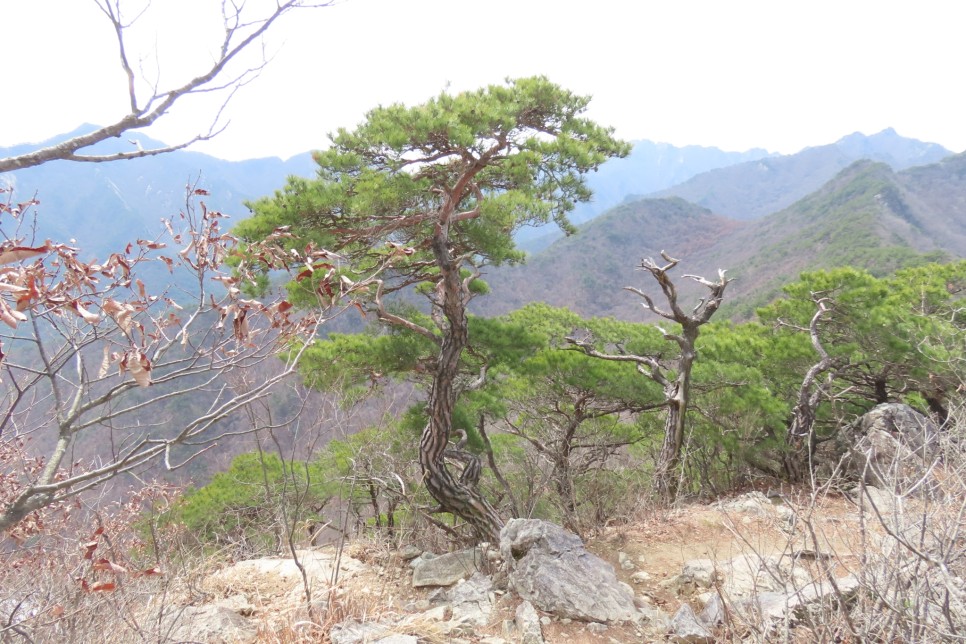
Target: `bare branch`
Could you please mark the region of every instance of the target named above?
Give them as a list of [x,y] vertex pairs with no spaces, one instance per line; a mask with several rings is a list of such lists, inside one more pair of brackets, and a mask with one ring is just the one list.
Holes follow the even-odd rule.
[[[240,20],[241,6],[236,14],[225,18],[225,33],[219,56],[208,69],[179,87],[159,91],[155,86],[150,97],[140,100],[135,85],[135,75],[129,63],[125,40],[125,31],[134,21],[125,22],[121,15],[120,0],[96,0],[98,7],[111,24],[117,41],[121,67],[127,80],[127,92],[129,99],[128,113],[116,122],[58,144],[20,155],[0,159],[0,172],[8,172],[36,166],[55,160],[66,160],[80,162],[101,162],[131,159],[155,155],[182,149],[194,143],[211,139],[227,127],[218,123],[224,108],[238,87],[242,86],[261,71],[268,61],[246,69],[225,83],[215,83],[232,61],[262,37],[277,20],[294,9],[329,6],[331,2],[310,3],[303,0],[289,0],[277,3],[271,15],[247,23]],[[117,137],[131,130],[146,128],[165,115],[182,97],[231,88],[229,95],[218,110],[207,131],[178,144],[152,149],[101,155],[84,154],[79,151],[106,140]]]
[[[0,305],[30,314],[32,335],[12,334],[8,341],[21,344],[19,364],[5,364],[15,395],[2,400],[0,434],[23,435],[46,427],[57,430],[42,467],[24,474],[22,483],[0,500],[0,532],[12,528],[32,512],[79,495],[123,473],[132,472],[155,460],[177,469],[223,438],[254,432],[258,427],[238,428],[219,424],[262,398],[295,374],[300,358],[311,345],[321,324],[350,307],[352,292],[367,290],[384,266],[377,266],[373,275],[352,284],[351,288],[320,301],[318,310],[296,315],[280,296],[266,302],[245,299],[237,284],[251,279],[257,263],[225,266],[237,242],[220,230],[220,213],[192,207],[199,193],[189,186],[184,220],[188,228],[177,232],[168,224],[169,247],[180,247],[187,238],[192,242],[165,263],[198,283],[187,312],[166,293],[151,296],[136,275],[144,263],[162,260],[148,256],[147,251],[114,253],[109,260],[91,265],[78,260],[76,249],[48,243],[45,256],[9,262],[0,273]],[[174,429],[156,415],[166,402],[194,391],[211,391],[207,409]],[[304,271],[305,261],[333,255],[313,248],[293,257],[269,241],[254,253],[265,265],[295,273]],[[284,350],[284,360],[274,374],[239,392],[224,384],[224,378],[274,359]],[[94,437],[105,430],[124,437],[104,453],[97,453],[98,440],[82,441],[78,437]],[[80,446],[93,455],[91,464],[63,466],[67,456]],[[21,244],[15,236],[0,244],[0,255]],[[127,395],[150,385],[156,395],[131,398]],[[204,286],[214,280],[226,286],[216,296]],[[143,242],[145,248],[163,249],[165,243]],[[172,459],[172,447],[184,445],[185,451]],[[96,373],[87,367],[92,358],[102,367]]]

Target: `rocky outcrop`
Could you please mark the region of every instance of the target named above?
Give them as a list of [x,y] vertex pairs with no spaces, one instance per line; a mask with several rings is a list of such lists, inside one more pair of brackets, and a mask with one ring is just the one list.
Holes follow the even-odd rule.
[[854,437],[852,450],[853,466],[869,485],[879,486],[887,490],[897,490],[905,487],[905,483],[915,483],[925,474],[938,451],[939,430],[931,420],[906,405],[889,403],[877,406],[863,416],[858,425],[858,434]]
[[704,609],[696,616],[688,604],[683,604],[672,620],[669,629],[672,641],[683,642],[709,642],[713,640],[711,630],[730,619],[767,629],[773,624],[793,621],[805,608],[829,599],[846,600],[855,593],[860,583],[854,574],[839,578],[833,583],[828,580],[813,581],[804,568],[797,565],[787,557],[772,557],[753,555],[743,555],[730,560],[717,562],[706,559],[693,560],[686,563],[681,573],[662,585],[686,595],[697,593],[713,585],[713,591],[695,595],[696,600],[704,599]]
[[509,587],[537,608],[561,617],[592,622],[616,622],[639,619],[633,593],[627,585],[619,582],[612,566],[586,550],[580,538],[558,526],[539,520],[513,519],[506,524],[501,533],[500,551],[509,568]]
[[[842,429],[834,440],[821,444],[818,452],[819,474],[828,475],[838,470],[839,464],[845,462],[845,474],[875,486],[896,491],[916,485],[926,473],[939,452],[939,429],[930,419],[908,406],[900,403],[885,403],[875,407],[853,424]],[[933,486],[919,486],[921,492],[930,492]]]
[[[235,563],[211,575],[205,582],[205,590],[220,596],[240,595],[264,598],[290,596],[297,603],[304,595],[304,586],[302,574],[292,557],[265,557]],[[298,551],[298,558],[304,569],[309,586],[316,592],[328,588],[336,578],[343,579],[366,569],[365,564],[346,555],[338,557],[332,549]]]

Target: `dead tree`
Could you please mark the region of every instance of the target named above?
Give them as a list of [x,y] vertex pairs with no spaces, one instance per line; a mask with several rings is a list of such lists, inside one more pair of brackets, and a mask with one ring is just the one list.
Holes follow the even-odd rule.
[[[822,375],[828,373],[828,381],[832,380],[836,374],[832,371],[837,362],[828,352],[822,343],[819,331],[819,322],[829,311],[829,297],[813,294],[813,300],[818,308],[810,321],[807,329],[798,329],[808,333],[813,347],[818,354],[820,359],[808,369],[799,390],[797,400],[792,412],[792,418],[787,431],[786,440],[787,449],[784,458],[784,465],[786,473],[792,481],[804,481],[807,475],[811,473],[813,459],[817,444],[817,436],[815,431],[816,409],[822,397],[826,393],[819,380]],[[782,320],[778,320],[780,325],[796,328]]]
[[718,281],[712,282],[700,276],[684,275],[709,288],[710,294],[704,298],[688,313],[679,304],[677,290],[667,273],[680,262],[662,251],[661,256],[667,264],[660,266],[651,258],[643,259],[639,268],[650,273],[660,286],[668,308],[659,307],[645,292],[633,287],[624,287],[642,298],[645,309],[680,326],[680,332],[676,333],[659,328],[664,338],[677,344],[679,352],[676,358],[667,360],[661,356],[628,354],[619,346],[620,353],[612,354],[599,351],[589,342],[568,338],[570,342],[591,356],[603,359],[636,363],[638,371],[661,386],[664,392],[666,412],[663,442],[656,467],[654,484],[657,495],[666,501],[673,501],[677,494],[677,476],[685,433],[687,413],[690,401],[692,368],[697,355],[695,345],[700,332],[700,327],[708,322],[720,306],[726,286],[732,280],[725,278],[725,270],[719,270]]

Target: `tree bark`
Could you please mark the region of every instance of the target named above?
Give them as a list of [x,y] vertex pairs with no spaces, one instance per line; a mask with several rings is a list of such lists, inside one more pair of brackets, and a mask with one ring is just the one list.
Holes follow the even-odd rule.
[[829,311],[827,298],[819,298],[815,300],[817,310],[810,322],[808,330],[813,347],[821,359],[807,371],[799,391],[798,400],[792,412],[792,419],[786,435],[786,451],[784,457],[784,465],[787,476],[791,481],[802,482],[811,474],[811,469],[817,442],[815,432],[816,409],[822,395],[821,386],[817,384],[819,376],[828,371],[834,366],[834,361],[822,344],[818,326],[821,319]]
[[436,228],[432,243],[434,254],[440,269],[441,280],[435,305],[440,307],[446,323],[428,402],[428,421],[420,441],[419,459],[425,484],[432,497],[446,510],[464,519],[473,529],[479,540],[497,544],[503,523],[496,511],[475,488],[460,483],[448,470],[444,457],[452,427],[453,412],[456,400],[455,382],[462,353],[468,342],[468,326],[466,309],[469,293],[459,274],[459,263],[454,260],[449,249],[448,231],[449,223],[444,214]]
[[684,320],[682,324],[682,333],[678,342],[681,351],[677,377],[664,389],[667,403],[667,415],[665,421],[665,434],[655,473],[655,490],[662,499],[669,502],[676,498],[678,482],[677,477],[686,428],[686,416],[690,401],[691,374],[696,356],[695,346],[699,332],[700,324]]

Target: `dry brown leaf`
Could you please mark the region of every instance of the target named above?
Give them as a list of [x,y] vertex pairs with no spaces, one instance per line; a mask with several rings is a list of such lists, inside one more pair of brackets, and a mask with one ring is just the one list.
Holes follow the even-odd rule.
[[39,247],[30,247],[16,246],[0,251],[0,265],[14,263],[26,259],[44,254],[48,252],[48,246],[44,245]]
[[100,315],[91,312],[84,308],[78,301],[75,300],[70,303],[70,307],[81,317],[87,322],[91,324],[98,323],[101,319]]
[[138,385],[144,387],[152,385],[150,372],[152,367],[149,359],[141,351],[135,350],[126,355],[127,361],[127,369]]

